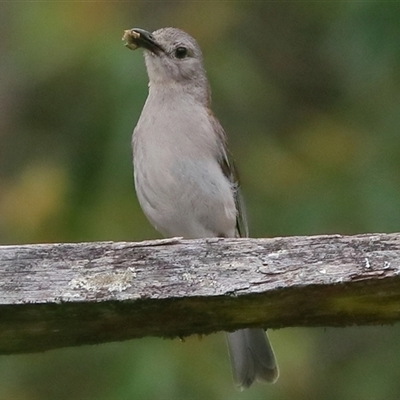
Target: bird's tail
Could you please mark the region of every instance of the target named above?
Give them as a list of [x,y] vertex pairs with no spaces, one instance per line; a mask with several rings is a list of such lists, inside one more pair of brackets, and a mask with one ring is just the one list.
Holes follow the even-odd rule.
[[270,382],[275,382],[280,374],[275,360],[275,356],[265,331],[261,329],[243,329],[231,333],[227,333],[227,339],[234,380],[237,386],[241,389],[248,388],[256,380]]

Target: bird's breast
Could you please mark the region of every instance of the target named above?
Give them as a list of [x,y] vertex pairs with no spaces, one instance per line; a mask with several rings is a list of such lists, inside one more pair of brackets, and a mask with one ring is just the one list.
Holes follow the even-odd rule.
[[183,101],[162,102],[154,104],[149,96],[134,132],[133,141],[135,184],[138,197],[143,210],[152,224],[165,235],[173,235],[188,237],[233,236],[236,220],[236,210],[233,190],[230,182],[224,175],[218,162],[221,150],[206,108],[187,99]]

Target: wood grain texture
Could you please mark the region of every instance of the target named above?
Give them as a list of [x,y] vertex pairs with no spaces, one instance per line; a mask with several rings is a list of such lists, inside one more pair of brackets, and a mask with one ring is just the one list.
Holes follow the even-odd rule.
[[41,351],[54,348],[123,340],[145,336],[176,337],[249,327],[278,328],[296,326],[338,326],[392,323],[400,319],[400,233],[347,236],[336,235],[263,239],[229,239],[183,240],[178,238],[136,243],[113,242],[0,246],[0,354]]

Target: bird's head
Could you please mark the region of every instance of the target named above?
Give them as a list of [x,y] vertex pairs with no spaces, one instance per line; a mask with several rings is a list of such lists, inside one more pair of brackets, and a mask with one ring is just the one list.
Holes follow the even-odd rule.
[[150,86],[154,84],[179,84],[183,86],[187,89],[191,87],[199,89],[203,88],[208,94],[208,85],[205,71],[203,65],[203,59],[201,50],[195,39],[185,32],[179,29],[170,27],[160,29],[151,33],[145,30],[137,28],[125,31],[122,39],[126,41],[125,45],[131,49],[142,48],[144,51],[146,66],[150,82]]

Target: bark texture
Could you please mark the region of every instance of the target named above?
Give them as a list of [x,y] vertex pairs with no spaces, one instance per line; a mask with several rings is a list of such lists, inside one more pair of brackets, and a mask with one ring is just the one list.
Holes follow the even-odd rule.
[[231,239],[183,240],[178,238],[137,243],[113,242],[0,246],[0,354],[42,351],[54,348],[123,340],[145,336],[176,337],[249,327],[279,328],[297,326],[338,326],[392,323],[400,319],[400,234],[367,234],[354,236],[336,235],[263,239]]

